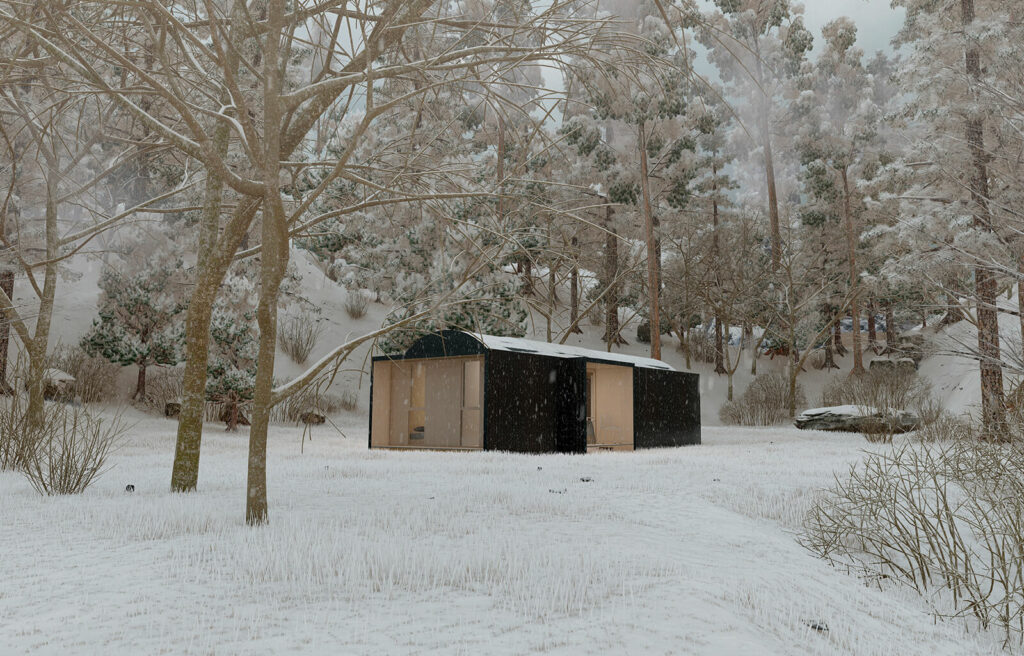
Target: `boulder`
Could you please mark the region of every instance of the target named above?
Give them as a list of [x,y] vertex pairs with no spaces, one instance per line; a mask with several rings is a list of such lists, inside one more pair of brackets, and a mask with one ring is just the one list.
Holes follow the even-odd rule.
[[48,400],[71,401],[73,394],[73,387],[76,379],[69,374],[59,369],[53,368],[49,368],[45,370],[43,377],[44,393],[44,398]]
[[901,368],[905,368],[915,372],[918,367],[918,363],[912,358],[904,357],[898,358],[885,358],[872,360],[869,365],[870,370],[884,369],[888,371],[894,371]]
[[882,433],[886,432],[901,433],[912,431],[918,427],[920,420],[915,414],[905,411],[887,413],[871,408],[848,405],[811,409],[803,412],[795,418],[794,423],[798,429],[866,433]]

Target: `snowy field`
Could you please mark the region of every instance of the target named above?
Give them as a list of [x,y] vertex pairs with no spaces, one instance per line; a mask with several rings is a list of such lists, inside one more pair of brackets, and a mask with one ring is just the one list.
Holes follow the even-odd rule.
[[0,472],[0,653],[81,654],[891,654],[995,654],[997,639],[968,633],[956,622],[936,624],[922,599],[907,591],[873,588],[815,558],[796,543],[794,533],[814,494],[860,456],[867,445],[860,436],[767,429],[706,428],[702,447],[582,456],[386,452],[366,450],[365,427],[346,426],[347,437],[321,428],[300,454],[300,429],[274,429],[269,464],[270,525],[254,530],[243,525],[246,436],[209,428],[204,440],[199,493],[182,496],[168,493],[175,423],[138,416],[139,423],[116,457],[115,467],[80,498],[40,498],[17,473]]

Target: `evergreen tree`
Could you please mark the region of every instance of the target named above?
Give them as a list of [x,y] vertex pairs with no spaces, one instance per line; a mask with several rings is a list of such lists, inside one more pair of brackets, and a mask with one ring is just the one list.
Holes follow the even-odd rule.
[[146,400],[146,373],[148,367],[156,365],[175,365],[182,360],[183,350],[182,316],[187,307],[182,270],[182,259],[175,253],[169,240],[149,236],[129,245],[125,258],[116,263],[105,262],[98,284],[101,291],[98,315],[89,331],[81,340],[81,348],[91,355],[100,356],[121,366],[136,366],[138,370],[137,384],[132,399],[140,401]]

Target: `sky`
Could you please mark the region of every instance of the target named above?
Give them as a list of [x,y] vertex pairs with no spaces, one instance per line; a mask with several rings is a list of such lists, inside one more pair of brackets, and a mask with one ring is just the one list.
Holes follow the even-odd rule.
[[890,6],[890,0],[807,0],[804,4],[805,24],[815,37],[816,47],[821,41],[821,28],[830,21],[841,16],[847,16],[853,19],[858,27],[858,44],[869,57],[877,50],[892,52],[890,41],[902,25],[905,13],[902,8],[894,9]]

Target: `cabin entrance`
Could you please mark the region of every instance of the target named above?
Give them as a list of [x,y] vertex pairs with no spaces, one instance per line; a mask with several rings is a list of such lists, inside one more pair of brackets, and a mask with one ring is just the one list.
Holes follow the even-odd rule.
[[634,450],[633,367],[589,362],[586,367],[587,450]]
[[382,448],[445,449],[454,450],[483,449],[483,357],[456,357],[440,359],[375,361],[372,406],[372,446]]

